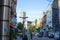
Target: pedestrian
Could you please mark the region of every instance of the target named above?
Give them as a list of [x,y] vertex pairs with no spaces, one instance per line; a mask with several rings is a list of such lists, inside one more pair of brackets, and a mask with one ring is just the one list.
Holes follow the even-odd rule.
[[21,34],[17,34],[16,37],[17,39],[15,40],[22,40],[21,36],[19,35]]
[[32,32],[31,34],[31,40],[32,38]]
[[28,38],[26,34],[23,36],[23,40],[28,40]]
[[10,31],[9,35],[10,39],[8,40],[12,40],[16,38],[15,37],[14,33],[15,35],[12,23],[10,23],[10,29],[9,33]]

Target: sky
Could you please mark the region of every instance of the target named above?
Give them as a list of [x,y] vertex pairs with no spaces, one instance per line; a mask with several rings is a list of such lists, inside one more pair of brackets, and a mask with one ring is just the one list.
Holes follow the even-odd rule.
[[42,17],[43,13],[48,7],[50,4],[50,0],[17,0],[17,5],[16,9],[17,15],[17,22],[20,22],[20,17],[19,19],[21,11],[25,11],[26,12],[26,16],[29,18],[25,19],[29,21],[34,21],[36,18],[37,20]]

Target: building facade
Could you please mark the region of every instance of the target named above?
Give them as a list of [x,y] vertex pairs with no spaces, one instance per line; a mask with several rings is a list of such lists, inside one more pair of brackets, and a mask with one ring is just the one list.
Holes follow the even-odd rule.
[[37,28],[40,27],[42,27],[42,22],[43,22],[42,18],[39,18],[39,20],[37,20]]
[[53,27],[52,24],[52,6],[50,6],[46,12],[46,26],[49,27]]
[[53,2],[46,12],[46,26],[51,27],[55,30],[54,31],[58,30],[59,32],[59,13],[58,4],[58,0],[54,0]]
[[[25,17],[26,16],[26,12],[22,11],[20,17]],[[23,18],[20,18],[20,22],[23,23]],[[25,21],[26,21],[26,20],[25,19]]]
[[43,28],[46,28],[46,15],[44,11],[43,13],[43,18],[42,16],[43,24]]
[[58,0],[54,0],[52,6],[52,24],[55,29],[55,30],[59,30],[59,13],[58,4]]
[[29,21],[25,21],[25,28],[28,29],[28,28],[31,24],[33,22]]
[[[13,1],[15,1],[16,2],[17,0],[0,0],[0,36],[1,34],[0,40],[9,40],[9,36],[8,38],[9,34],[10,25],[9,25],[11,21],[12,17],[11,18],[12,15],[10,14],[14,14],[12,8],[13,10],[12,6],[13,7],[12,5]],[[15,3],[15,4],[16,4],[17,3]],[[15,7],[15,9],[16,9],[16,8]],[[16,11],[15,10],[15,12],[16,12]]]
[[16,26],[17,21],[16,17],[17,19],[16,10],[17,0],[12,0],[11,3],[11,14],[10,18],[11,16],[10,21],[11,19],[10,23],[14,25],[12,26]]
[[[10,3],[11,5],[10,0],[0,0],[0,33],[1,37],[0,35],[0,40],[9,40],[8,33],[8,27],[10,15],[9,15],[11,11],[11,8]],[[3,35],[8,35],[6,37]],[[4,31],[4,29],[5,29],[5,30]]]
[[58,4],[59,10],[59,29],[60,27],[60,0],[58,0]]
[[52,23],[52,4],[48,7],[47,11],[45,11],[46,18],[46,22],[45,24],[46,26],[45,25],[47,31],[53,30],[54,32],[54,29]]
[[[11,33],[11,31],[13,28],[17,28],[17,19],[16,19],[17,18],[17,15],[16,15],[16,5],[17,5],[17,0],[11,0],[11,14],[10,14],[10,32],[9,35],[12,35],[12,36],[10,37],[10,40],[14,40],[15,39],[15,37],[14,38],[12,34],[14,33]],[[13,30],[14,32],[15,30]],[[15,32],[14,34],[16,34]],[[10,34],[11,33],[11,34]]]

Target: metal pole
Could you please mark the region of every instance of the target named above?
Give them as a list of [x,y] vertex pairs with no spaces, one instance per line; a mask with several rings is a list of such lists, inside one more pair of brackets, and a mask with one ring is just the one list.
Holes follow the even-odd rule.
[[24,32],[25,34],[24,30],[24,26],[25,20],[23,18],[23,38],[24,36]]
[[24,24],[25,26],[24,22],[25,24],[25,19],[29,17],[19,17],[23,19],[23,38],[25,34],[25,32],[24,29],[25,31]]

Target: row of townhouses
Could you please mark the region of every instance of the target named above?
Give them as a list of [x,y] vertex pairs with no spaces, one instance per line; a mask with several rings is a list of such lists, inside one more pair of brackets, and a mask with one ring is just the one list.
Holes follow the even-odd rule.
[[59,5],[60,1],[60,0],[54,0],[52,4],[48,7],[47,11],[43,12],[44,15],[43,20],[43,27],[46,28],[52,28],[54,32],[55,31],[58,30],[59,32],[60,28],[60,3]]

